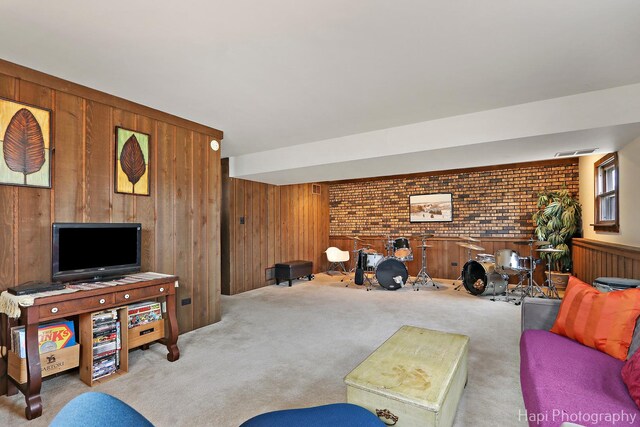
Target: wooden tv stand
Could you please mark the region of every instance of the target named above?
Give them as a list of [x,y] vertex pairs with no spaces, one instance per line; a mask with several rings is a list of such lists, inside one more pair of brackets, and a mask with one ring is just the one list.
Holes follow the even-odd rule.
[[[166,302],[166,312],[167,326],[165,330],[165,343],[168,351],[167,359],[172,362],[178,360],[180,354],[177,346],[178,330],[176,315],[176,290],[177,276],[168,276],[157,279],[96,289],[80,291],[35,299],[33,306],[21,307],[20,324],[25,326],[26,348],[27,382],[21,385],[7,374],[7,354],[2,354],[0,361],[0,394],[14,395],[19,390],[24,394],[26,403],[25,415],[27,419],[38,418],[42,413],[42,404],[40,395],[42,380],[42,376],[38,344],[38,327],[39,323],[51,320],[125,306],[134,302],[163,297]],[[9,330],[12,323],[5,314],[1,314],[1,329],[2,344],[8,349],[10,344]]]

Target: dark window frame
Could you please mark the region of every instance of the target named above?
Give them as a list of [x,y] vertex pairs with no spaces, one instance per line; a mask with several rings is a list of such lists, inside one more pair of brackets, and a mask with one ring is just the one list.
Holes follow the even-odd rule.
[[[594,231],[619,232],[619,166],[617,153],[613,152],[604,156],[594,163],[594,181],[595,185],[594,198]],[[612,195],[615,197],[615,220],[601,220],[601,200]],[[604,171],[611,166],[615,167],[614,182],[614,190],[610,191],[604,191],[600,192],[600,188],[605,188],[604,183]]]

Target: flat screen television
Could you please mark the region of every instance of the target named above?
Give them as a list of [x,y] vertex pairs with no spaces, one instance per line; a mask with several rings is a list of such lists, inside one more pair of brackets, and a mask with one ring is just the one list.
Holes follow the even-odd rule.
[[140,271],[141,263],[141,224],[137,223],[52,223],[52,281],[76,281],[86,279],[93,279],[98,280]]

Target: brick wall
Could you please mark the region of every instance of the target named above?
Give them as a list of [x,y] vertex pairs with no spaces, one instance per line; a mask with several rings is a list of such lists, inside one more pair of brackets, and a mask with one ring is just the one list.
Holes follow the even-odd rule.
[[[537,194],[544,190],[558,190],[564,185],[577,197],[579,184],[578,171],[578,159],[508,165],[500,168],[472,169],[394,178],[332,183],[329,187],[330,209],[330,236],[350,235],[375,236],[390,234],[394,236],[426,233],[433,233],[440,237],[467,235],[487,237],[529,237],[533,232],[532,213],[536,210]],[[452,192],[453,206],[453,222],[409,223],[409,195]]]

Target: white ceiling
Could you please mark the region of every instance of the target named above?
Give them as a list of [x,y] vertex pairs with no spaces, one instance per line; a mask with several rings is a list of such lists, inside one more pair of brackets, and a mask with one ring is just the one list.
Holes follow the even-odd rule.
[[[446,133],[437,142],[418,132],[411,136],[422,141],[407,151],[399,139],[381,148],[365,137],[382,130],[421,123],[425,126],[440,119],[532,103],[640,83],[640,2],[636,0],[539,0],[532,2],[505,0],[386,0],[261,1],[223,0],[113,0],[108,2],[7,0],[0,3],[0,58],[14,62],[223,130],[223,156],[232,156],[233,175],[279,184],[400,173],[406,170],[406,158],[428,157],[435,150],[454,150],[436,164],[424,164],[425,170],[457,167],[456,147],[483,143],[485,155],[473,159],[477,165],[503,163],[505,147],[499,141],[525,141],[514,137],[448,142]],[[548,134],[558,152],[579,142],[573,132],[580,132],[585,141],[599,139],[603,150],[624,145],[635,136],[631,124],[640,122],[640,111],[634,110],[624,120],[594,121],[572,129],[540,129],[535,136],[522,130],[521,137],[544,143]],[[385,174],[378,167],[365,167],[367,156],[360,153],[356,165],[333,154],[356,149],[385,164]],[[303,147],[320,142],[327,153],[314,153],[313,174],[302,167],[308,160]],[[521,160],[549,158],[547,151],[523,150],[532,153]],[[275,156],[281,163],[266,171],[259,166]],[[344,145],[343,137],[361,134],[358,145]]]

